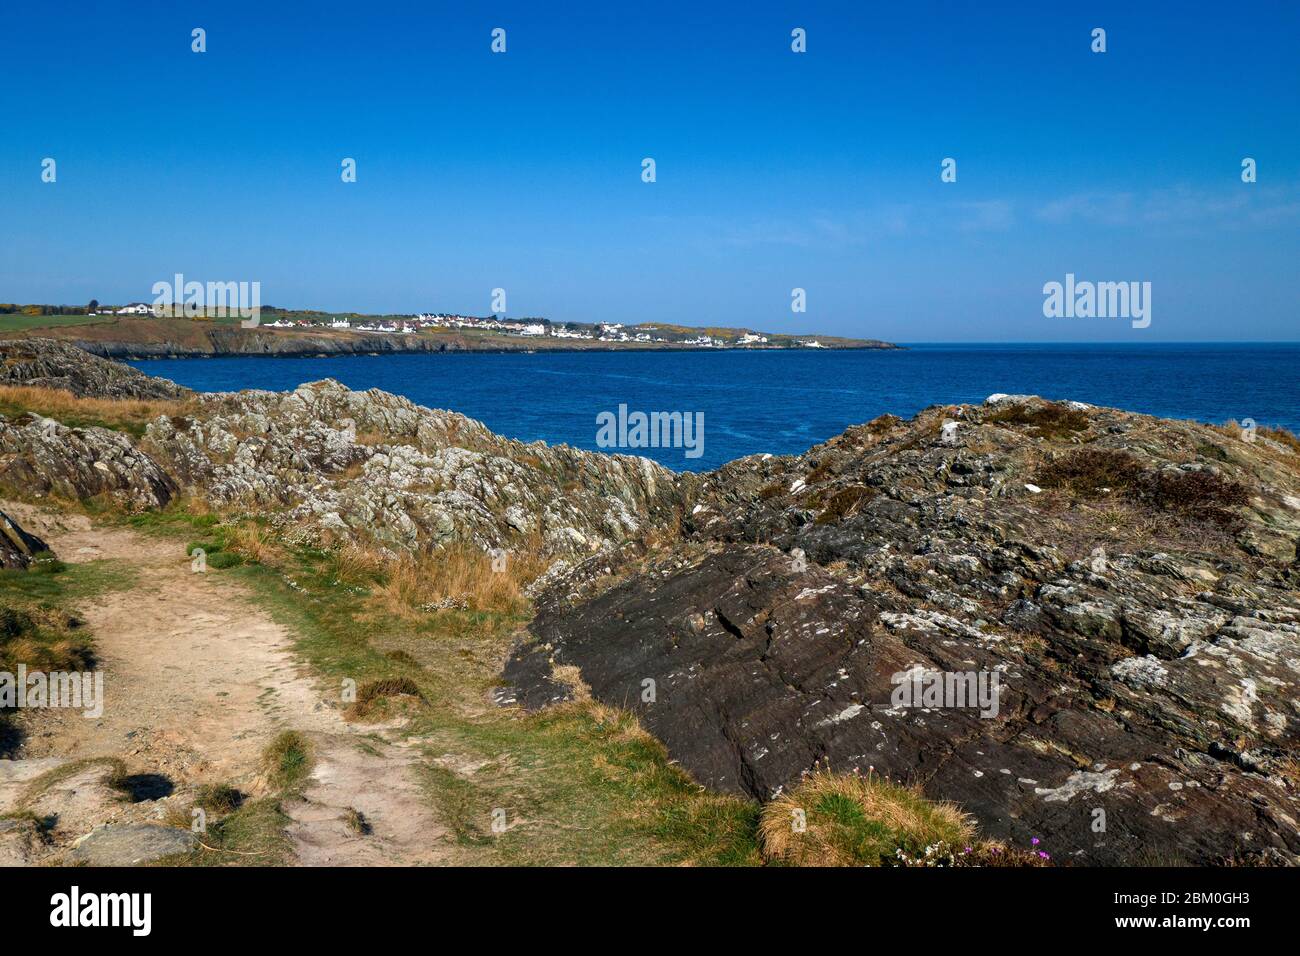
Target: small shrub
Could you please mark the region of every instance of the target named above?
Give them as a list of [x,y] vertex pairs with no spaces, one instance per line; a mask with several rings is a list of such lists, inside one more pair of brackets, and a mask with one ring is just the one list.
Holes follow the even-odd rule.
[[243,558],[238,554],[228,551],[220,551],[215,554],[208,554],[206,561],[208,568],[213,569],[226,569],[238,566],[243,563]]
[[1145,475],[1139,487],[1138,494],[1141,499],[1162,510],[1178,513],[1196,520],[1206,520],[1225,525],[1240,524],[1241,518],[1228,509],[1244,506],[1249,502],[1249,494],[1245,486],[1209,471],[1187,471],[1167,469]]
[[1218,445],[1210,443],[1202,443],[1197,446],[1196,452],[1199,456],[1215,460],[1221,462],[1226,462],[1230,460],[1228,453]]
[[1028,428],[1040,438],[1067,438],[1087,429],[1089,422],[1088,415],[1083,411],[1058,403],[1049,403],[1038,408],[1021,404],[1014,404],[998,409],[985,417],[985,423],[1009,426],[1023,426]]
[[834,461],[831,455],[828,454],[808,473],[805,480],[808,485],[815,484],[832,476],[834,472]]
[[1040,469],[1036,477],[1036,483],[1044,487],[1065,489],[1079,495],[1094,496],[1103,493],[1103,489],[1118,491],[1129,488],[1137,482],[1143,471],[1139,461],[1127,452],[1102,448],[1084,448],[1048,463]]
[[864,486],[857,485],[843,488],[830,497],[821,513],[816,520],[816,524],[830,524],[843,519],[855,511],[860,503],[875,496],[875,490]]
[[24,611],[6,606],[0,606],[0,641],[8,640],[22,636],[31,631],[35,625],[31,616]]

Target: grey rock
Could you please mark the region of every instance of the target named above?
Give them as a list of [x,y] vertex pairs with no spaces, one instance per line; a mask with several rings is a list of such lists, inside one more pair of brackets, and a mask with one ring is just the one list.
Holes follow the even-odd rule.
[[127,824],[110,824],[98,827],[78,841],[68,855],[70,862],[95,866],[132,866],[186,853],[196,846],[197,839],[191,832],[175,828],[151,824],[131,823]]
[[82,397],[154,399],[178,399],[189,395],[189,390],[165,379],[149,376],[129,366],[90,355],[77,347],[50,338],[0,339],[0,384],[30,386],[65,390]]

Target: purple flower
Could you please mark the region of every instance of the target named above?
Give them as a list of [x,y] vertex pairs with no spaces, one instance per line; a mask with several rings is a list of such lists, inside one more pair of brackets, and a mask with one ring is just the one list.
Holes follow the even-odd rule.
[[1035,837],[1031,839],[1032,846],[1033,845],[1038,845],[1040,841],[1039,838]]

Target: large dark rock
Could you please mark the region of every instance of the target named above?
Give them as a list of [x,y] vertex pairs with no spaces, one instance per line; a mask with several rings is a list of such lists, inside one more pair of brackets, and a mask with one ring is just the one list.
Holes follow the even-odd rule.
[[[1300,860],[1295,756],[1300,736],[1300,594],[1296,590],[1295,541],[1300,529],[1300,468],[1291,448],[1262,438],[1249,443],[1207,426],[1030,399],[997,399],[984,406],[928,410],[910,422],[886,418],[852,430],[798,458],[751,457],[681,482],[687,507],[682,539],[650,553],[624,552],[582,564],[548,585],[527,640],[507,664],[505,699],[536,708],[566,694],[552,668],[575,664],[598,700],[632,708],[679,762],[704,785],[766,800],[824,758],[837,772],[868,769],[920,783],[933,798],[954,800],[977,817],[986,834],[1024,846],[1035,836],[1059,860],[1106,863]],[[1002,688],[995,718],[970,707],[899,707],[891,699],[896,674],[995,672]],[[1120,460],[1101,455],[1103,484],[1073,456],[1084,447],[1124,453]],[[1079,472],[1078,486],[1045,488],[1049,477]],[[642,697],[646,679],[656,682],[653,703]]]

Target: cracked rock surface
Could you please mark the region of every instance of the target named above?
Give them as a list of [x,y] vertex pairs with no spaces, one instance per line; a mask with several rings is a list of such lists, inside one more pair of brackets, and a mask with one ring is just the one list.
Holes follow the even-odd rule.
[[[1300,458],[1291,445],[1260,436],[1247,443],[1229,430],[1023,396],[996,396],[983,405],[928,409],[909,422],[885,416],[794,457],[752,456],[701,476],[682,476],[685,518],[679,541],[653,550],[626,548],[576,565],[546,584],[531,632],[507,665],[502,697],[536,708],[568,694],[550,675],[555,665],[576,665],[597,699],[633,709],[676,759],[704,785],[766,800],[824,758],[836,771],[868,770],[919,782],[930,797],[954,800],[976,816],[986,834],[1023,846],[1038,836],[1056,859],[1095,864],[1143,863],[1296,862],[1300,857],[1297,745],[1300,740],[1300,509]],[[896,706],[898,675],[998,675],[996,716],[948,697]]]

